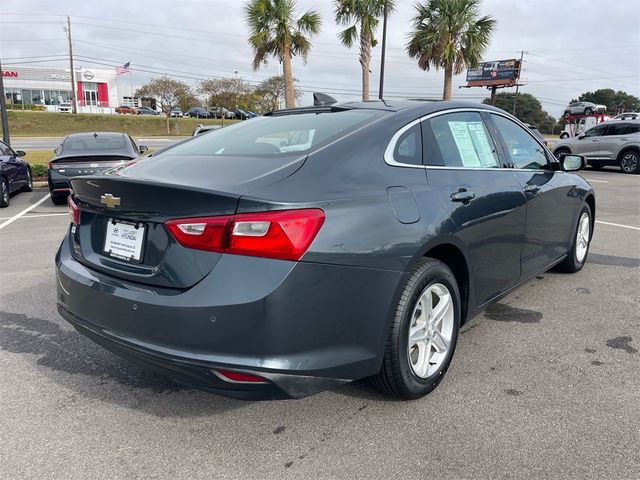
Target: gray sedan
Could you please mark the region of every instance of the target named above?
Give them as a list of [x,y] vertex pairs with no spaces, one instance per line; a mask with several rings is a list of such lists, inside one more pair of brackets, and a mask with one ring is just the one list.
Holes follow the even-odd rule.
[[598,125],[588,130],[583,134],[577,137],[559,140],[555,145],[553,152],[558,159],[568,154],[577,154],[584,155],[588,163],[594,168],[598,169],[608,165],[619,166],[625,173],[640,174],[640,120],[613,120]]

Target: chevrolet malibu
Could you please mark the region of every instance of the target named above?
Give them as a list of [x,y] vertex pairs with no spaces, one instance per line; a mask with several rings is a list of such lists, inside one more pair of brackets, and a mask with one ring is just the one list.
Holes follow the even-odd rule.
[[338,104],[323,97],[312,107],[281,111],[199,136],[113,174],[74,178],[68,203],[72,222],[56,256],[59,311],[77,330],[118,355],[158,371],[180,383],[238,398],[297,398],[368,376],[382,391],[406,399],[420,398],[438,386],[452,361],[460,327],[481,310],[552,266],[567,272],[578,272],[587,259],[596,208],[594,192],[586,181],[570,172],[584,167],[584,157],[568,154],[558,161],[523,124],[501,110],[489,106],[455,102],[377,102]]

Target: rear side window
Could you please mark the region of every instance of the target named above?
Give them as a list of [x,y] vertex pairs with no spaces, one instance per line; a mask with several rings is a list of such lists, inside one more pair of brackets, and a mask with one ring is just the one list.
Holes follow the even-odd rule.
[[501,168],[493,141],[479,113],[475,112],[462,112],[442,115],[433,118],[423,123],[423,131],[425,135],[425,160],[427,165],[466,168]]
[[170,155],[234,155],[238,156],[257,155],[279,155],[285,153],[298,153],[307,152],[319,145],[368,123],[379,117],[380,113],[372,110],[348,110],[339,112],[307,113],[278,116],[261,117],[216,130],[206,135],[198,136],[189,141],[170,149]]
[[623,124],[609,124],[606,132],[606,136],[623,135],[629,133],[629,125],[627,124],[621,123]]
[[634,133],[639,133],[640,131],[640,124],[636,123],[634,124],[629,124],[628,127],[628,131],[625,133],[629,134]]
[[491,114],[496,127],[502,138],[507,149],[507,153],[513,165],[519,169],[545,169],[548,165],[548,160],[544,148],[532,136],[527,130],[509,119],[495,114]]
[[422,136],[419,122],[402,134],[396,143],[393,155],[395,161],[401,163],[417,165],[422,165]]

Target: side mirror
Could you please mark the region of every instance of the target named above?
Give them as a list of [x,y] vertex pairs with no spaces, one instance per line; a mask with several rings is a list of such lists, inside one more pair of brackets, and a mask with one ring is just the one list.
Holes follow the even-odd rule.
[[141,145],[139,147],[139,151],[140,153],[144,153],[148,151],[149,150],[147,146]]
[[26,156],[26,152],[21,150],[17,150],[16,153],[17,156],[20,157],[24,157]]
[[576,155],[570,154],[563,156],[560,160],[562,166],[562,170],[569,172],[572,171],[578,171],[582,169],[586,166],[586,161],[585,157],[581,155]]

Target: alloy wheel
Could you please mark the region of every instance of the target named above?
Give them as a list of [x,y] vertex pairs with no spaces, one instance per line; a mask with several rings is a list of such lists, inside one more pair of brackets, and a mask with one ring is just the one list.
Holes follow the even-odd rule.
[[577,262],[582,263],[586,256],[589,243],[590,233],[590,221],[589,216],[585,211],[580,218],[577,231],[576,238],[576,247],[575,251]]
[[454,319],[454,308],[452,296],[447,287],[440,283],[436,283],[427,287],[420,295],[413,310],[409,327],[408,344],[408,355],[411,368],[414,374],[420,378],[427,378],[438,370],[446,358],[449,350],[453,333]]
[[634,173],[638,168],[638,156],[633,152],[627,152],[622,158],[620,164],[622,170],[626,173]]

